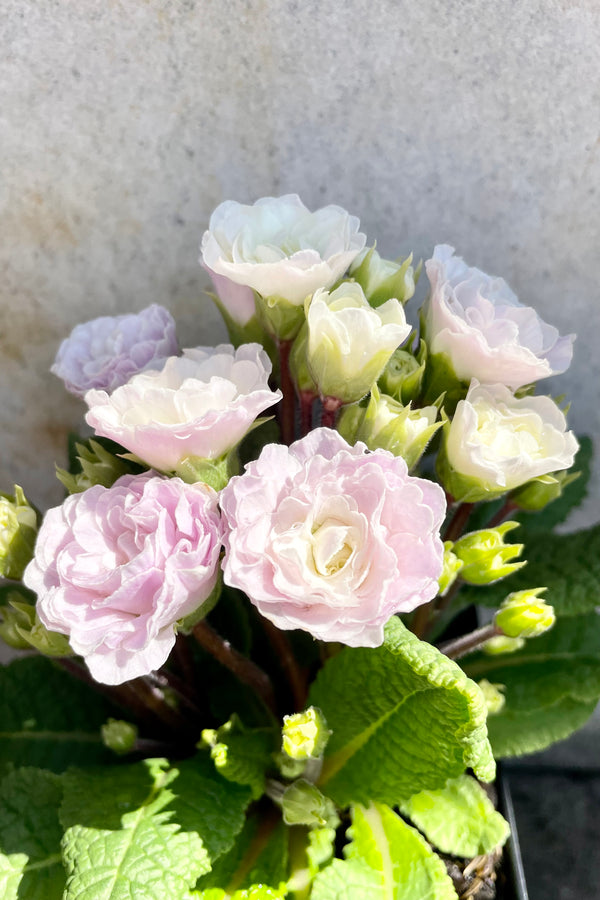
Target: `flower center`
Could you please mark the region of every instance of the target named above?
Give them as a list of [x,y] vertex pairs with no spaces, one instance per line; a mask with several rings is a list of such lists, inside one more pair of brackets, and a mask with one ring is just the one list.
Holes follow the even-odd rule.
[[315,569],[321,575],[327,577],[333,576],[343,569],[354,554],[356,542],[355,528],[344,524],[335,519],[328,518],[312,528],[312,553]]

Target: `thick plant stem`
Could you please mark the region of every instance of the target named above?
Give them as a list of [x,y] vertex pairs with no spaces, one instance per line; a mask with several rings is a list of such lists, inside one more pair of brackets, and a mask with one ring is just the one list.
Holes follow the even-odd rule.
[[474,503],[460,503],[453,515],[449,523],[443,536],[444,541],[456,541],[463,533],[466,527],[469,518],[474,506]]
[[300,403],[300,413],[301,435],[303,437],[307,435],[312,428],[312,416],[314,403],[317,398],[316,395],[309,391],[300,391],[299,395]]
[[479,628],[470,633],[444,643],[437,648],[448,657],[452,659],[459,659],[477,649],[483,644],[492,638],[504,633],[497,626],[492,623]]
[[295,391],[289,368],[289,359],[292,341],[288,340],[279,340],[277,344],[279,353],[280,373],[280,387],[283,395],[279,412],[279,419],[283,444],[291,445],[295,438]]
[[221,637],[206,621],[202,619],[193,629],[193,634],[200,645],[223,665],[227,668],[241,681],[249,686],[264,702],[271,711],[276,714],[276,708],[275,697],[272,684],[267,674],[253,662],[233,648],[230,643]]
[[322,412],[321,423],[323,427],[335,428],[336,422],[337,414],[342,405],[342,401],[335,397],[327,396],[322,399]]
[[503,523],[513,512],[519,508],[515,503],[508,499],[506,501],[497,513],[491,519],[487,526],[489,528],[493,528]]
[[427,633],[429,627],[431,615],[433,611],[433,603],[429,602],[418,607],[414,615],[410,625],[410,629],[418,638],[423,639]]
[[288,637],[267,619],[261,616],[261,623],[270,641],[278,656],[282,668],[289,682],[295,706],[295,711],[300,711],[304,709],[308,692],[305,674],[301,670],[293,653]]

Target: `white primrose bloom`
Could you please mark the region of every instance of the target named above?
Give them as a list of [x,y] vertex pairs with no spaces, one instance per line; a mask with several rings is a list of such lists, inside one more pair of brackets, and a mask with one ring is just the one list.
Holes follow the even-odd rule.
[[486,499],[514,489],[535,478],[571,467],[579,444],[572,432],[568,431],[565,416],[549,396],[528,396],[518,399],[503,385],[481,385],[473,379],[466,398],[458,403],[452,422],[445,429],[444,447],[441,456],[440,474],[448,491],[457,499],[474,501]]
[[515,389],[543,378],[566,371],[571,361],[574,335],[561,337],[557,329],[543,321],[533,308],[522,305],[514,293],[502,278],[490,276],[478,269],[469,267],[462,258],[454,256],[454,248],[447,245],[437,245],[431,259],[425,263],[432,290],[423,310],[424,329],[430,353],[445,355],[459,380],[468,382],[473,377],[484,383],[501,383]]
[[349,281],[330,293],[323,289],[317,290],[307,308],[308,341],[307,358],[309,369],[323,397],[332,396],[345,403],[357,401],[367,393],[380,376],[396,348],[408,338],[412,327],[407,322],[402,305],[397,299],[390,299],[375,310],[370,306],[360,285]]
[[311,213],[295,193],[279,197],[265,197],[250,205],[226,200],[215,209],[201,243],[201,261],[211,271],[252,289],[264,297],[278,297],[297,307],[318,288],[331,286],[342,276],[365,244],[366,236],[358,231],[360,220],[339,206],[330,205]]

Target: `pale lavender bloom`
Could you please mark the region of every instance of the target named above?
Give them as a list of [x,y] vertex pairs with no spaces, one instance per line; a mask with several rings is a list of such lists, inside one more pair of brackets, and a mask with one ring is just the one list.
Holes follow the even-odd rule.
[[447,508],[441,486],[409,475],[405,461],[382,449],[370,453],[362,442],[352,447],[335,431],[322,427],[288,447],[276,444],[266,445],[257,461],[247,464],[245,474],[232,478],[221,494],[221,507],[226,520],[224,582],[245,592],[261,613],[281,629],[301,629],[322,640],[342,642],[350,646],[379,646],[383,641],[383,627],[395,612],[409,612],[436,596],[443,563],[443,545],[438,533]]
[[159,668],[166,661],[175,641],[175,622],[195,612],[210,595],[217,582],[223,528],[217,506],[217,494],[204,483],[189,485],[177,478],[169,479],[146,474],[121,477],[110,489],[97,485],[82,493],[71,495],[62,506],[48,510],[39,532],[34,558],[25,571],[24,583],[38,595],[37,610],[42,623],[52,631],[67,635],[72,649],[84,658],[94,679],[104,684],[119,684]]
[[211,217],[208,230],[203,235],[201,247],[202,262],[209,270],[256,291],[262,296],[280,298],[298,307],[318,288],[329,288],[341,277],[365,245],[366,236],[358,231],[360,221],[341,207],[330,205],[313,212],[309,211],[296,194],[261,198],[250,206],[226,200],[216,208]]
[[515,389],[543,378],[566,371],[571,361],[574,335],[561,337],[557,329],[543,321],[533,308],[522,305],[503,279],[490,276],[476,268],[469,268],[462,258],[454,256],[454,248],[447,245],[437,245],[432,258],[426,262],[426,271],[431,284],[430,296],[424,307],[425,334],[431,354],[446,355],[458,379],[469,382],[472,377],[485,384],[500,383]]
[[84,396],[89,409],[85,419],[99,435],[113,439],[152,467],[164,471],[174,471],[185,457],[216,459],[233,449],[250,429],[257,416],[281,399],[281,392],[269,389],[268,380],[272,367],[268,356],[258,343],[248,343],[234,350],[231,344],[184,350],[182,356],[168,359],[161,371],[148,371],[137,375],[110,395],[103,391],[90,391]]
[[162,364],[166,358],[178,354],[178,348],[173,317],[164,307],[154,304],[136,314],[129,314],[112,317],[104,316],[76,326],[68,337],[61,344],[50,372],[61,378],[70,392],[82,398],[89,389],[100,389],[110,393],[140,371]]

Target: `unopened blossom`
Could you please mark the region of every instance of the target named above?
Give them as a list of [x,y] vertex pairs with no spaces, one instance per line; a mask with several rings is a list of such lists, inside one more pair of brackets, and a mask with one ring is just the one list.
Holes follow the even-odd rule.
[[113,439],[150,466],[163,471],[174,471],[184,458],[218,459],[235,447],[251,427],[255,419],[266,409],[279,401],[282,392],[270,390],[268,383],[272,363],[259,344],[243,344],[236,351],[230,344],[184,350],[182,356],[169,358],[161,370],[141,373],[109,395],[102,391],[89,391],[85,398],[89,408],[86,419],[99,435]]
[[338,641],[348,645],[373,647],[382,644],[385,624],[395,612],[410,612],[436,595],[443,564],[443,545],[438,533],[445,514],[445,497],[439,485],[409,475],[404,460],[380,449],[371,453],[362,442],[351,448],[336,431],[320,427],[290,446],[267,444],[258,459],[248,464],[244,475],[233,477],[221,495],[221,506],[226,520],[224,582],[245,592],[261,613],[281,629],[301,629],[324,641]]
[[177,478],[166,478],[148,474],[122,477],[110,489],[97,485],[82,493],[70,496],[62,505],[48,511],[40,529],[34,558],[25,571],[24,583],[38,595],[37,612],[47,629],[68,636],[72,650],[84,658],[94,679],[104,684],[119,684],[157,669],[165,662],[175,642],[175,623],[195,612],[208,599],[217,583],[222,530],[216,493],[204,484],[187,485]]
[[513,389],[565,371],[570,366],[574,335],[561,337],[556,328],[543,321],[533,308],[521,304],[514,293],[502,278],[490,276],[478,269],[469,267],[462,258],[454,256],[454,248],[447,245],[437,245],[431,259],[426,262],[426,270],[431,286],[430,295],[424,307],[424,328],[430,354],[444,356],[459,380],[467,382],[473,377],[484,383],[501,383]]
[[295,306],[302,306],[304,300],[318,288],[331,286],[341,277],[364,246],[366,237],[358,231],[360,221],[341,207],[330,205],[311,213],[296,194],[261,198],[251,206],[232,201],[225,201],[216,208],[211,217],[208,230],[203,235],[201,247],[202,262],[211,272],[225,276],[235,283],[249,287],[264,297],[278,297]]
[[397,299],[389,299],[375,310],[370,306],[360,285],[353,283],[344,283],[331,293],[325,290],[317,290],[307,308],[308,339],[306,352],[309,370],[323,397],[331,396],[344,403],[354,402],[365,396],[380,376],[396,348],[408,338],[412,327],[407,322],[402,305]]
[[568,431],[565,416],[551,398],[546,396],[527,396],[517,399],[504,385],[481,385],[473,379],[465,399],[458,403],[455,414],[450,424],[444,427],[444,445],[438,457],[438,471],[446,489],[457,499],[473,502],[489,499],[516,488],[539,476],[569,468],[573,464],[578,443],[572,432]]
[[76,326],[68,337],[61,344],[51,371],[64,381],[66,388],[72,393],[82,398],[89,389],[103,390],[109,393],[125,383],[134,375],[150,367],[160,367],[166,358],[178,354],[178,345],[173,317],[164,307],[154,304],[136,314],[127,314],[114,317],[104,316]]

